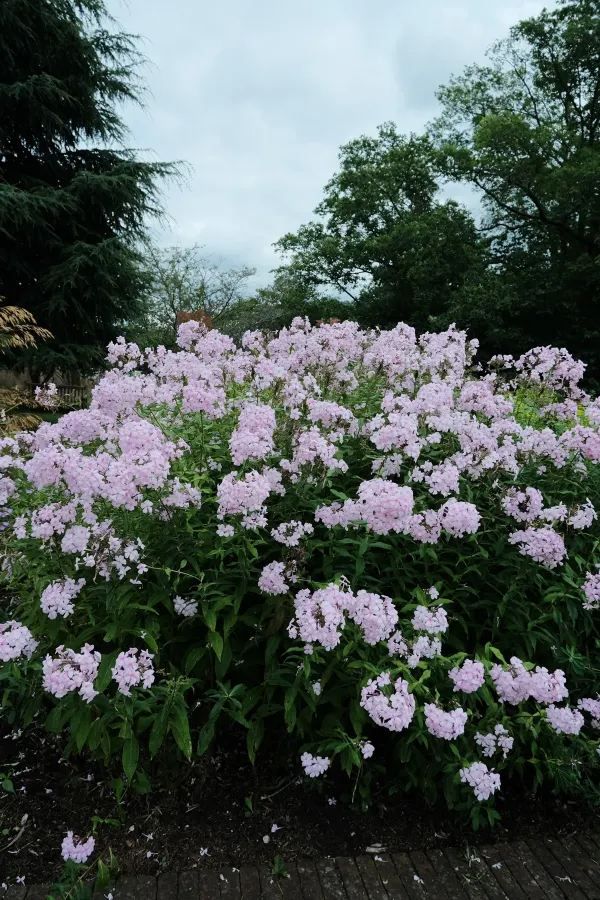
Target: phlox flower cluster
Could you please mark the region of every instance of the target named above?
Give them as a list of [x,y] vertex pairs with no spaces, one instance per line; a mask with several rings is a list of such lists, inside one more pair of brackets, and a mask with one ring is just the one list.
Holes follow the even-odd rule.
[[509,535],[509,542],[518,546],[520,553],[549,568],[553,569],[562,564],[566,555],[566,548],[563,537],[550,527],[530,527],[524,530],[515,531]]
[[531,487],[526,487],[524,490],[510,489],[502,500],[502,508],[506,514],[510,516],[518,522],[530,523],[540,518],[544,505],[544,499],[542,494],[538,489]]
[[13,661],[22,657],[31,658],[38,645],[31,632],[26,626],[15,620],[11,620],[4,623],[0,623],[0,661],[5,662]]
[[593,573],[587,572],[582,588],[585,598],[582,608],[589,610],[594,610],[600,608],[600,572]]
[[276,422],[274,410],[270,406],[263,404],[248,404],[241,409],[238,424],[230,437],[230,449],[233,462],[237,466],[251,459],[260,460],[264,459],[274,450],[273,438]]
[[198,604],[196,600],[186,599],[178,595],[173,598],[173,604],[175,612],[185,618],[194,617],[198,611]]
[[435,704],[431,703],[426,703],[424,707],[425,718],[425,722],[428,732],[434,736],[448,741],[454,740],[464,733],[464,730],[468,717],[467,713],[460,708],[456,708],[450,711],[445,711]]
[[500,787],[500,775],[489,768],[485,763],[479,762],[475,762],[468,766],[460,769],[459,775],[461,782],[469,785],[472,789],[475,796],[478,801],[484,801],[490,798]]
[[301,755],[301,763],[306,775],[311,778],[319,777],[325,773],[330,766],[331,761],[328,757],[316,756],[306,752]]
[[583,698],[579,700],[577,705],[580,710],[589,714],[591,718],[591,726],[600,730],[600,694],[595,698]]
[[61,849],[61,853],[62,857],[65,862],[72,861],[79,864],[85,863],[89,859],[95,848],[95,838],[91,835],[85,841],[75,836],[72,831],[68,831],[62,842]]
[[368,759],[372,757],[375,751],[374,745],[369,741],[361,741],[359,747],[363,759]]
[[85,579],[81,578],[76,581],[70,578],[60,581],[53,582],[44,589],[40,598],[40,606],[43,612],[47,615],[49,619],[55,619],[59,616],[65,618],[71,615],[74,610],[73,600],[78,596],[85,584]]
[[362,690],[360,703],[375,723],[395,733],[404,730],[412,721],[415,711],[415,699],[409,691],[408,682],[400,677],[392,684],[389,672],[384,672],[375,678],[369,680]]
[[128,697],[131,695],[131,689],[140,686],[147,689],[151,687],[155,679],[154,667],[152,663],[153,655],[147,651],[134,648],[120,653],[117,657],[112,672],[112,677],[117,683],[119,692]]
[[[390,637],[398,621],[398,613],[391,598],[374,593],[360,590],[355,594],[332,583],[325,588],[312,592],[308,589],[301,590],[295,597],[295,618],[290,625],[288,631],[291,637],[298,637],[309,645],[316,643],[328,650],[335,649],[341,638],[341,633],[347,621],[352,621],[361,628],[363,638],[367,644],[373,645]],[[278,571],[274,577],[280,577]]]
[[94,681],[97,675],[101,656],[90,644],[85,644],[78,653],[61,645],[56,648],[54,657],[47,655],[42,663],[43,683],[43,688],[59,699],[75,691],[88,703],[99,693],[94,689]]
[[484,756],[489,757],[493,756],[496,751],[501,751],[505,759],[512,748],[514,743],[514,739],[503,725],[498,723],[495,727],[493,732],[486,733],[476,732],[475,737],[475,742],[481,749]]
[[574,709],[567,706],[563,707],[559,707],[552,704],[546,709],[546,716],[549,723],[553,730],[560,734],[577,735],[584,725],[584,718],[582,714],[578,709]]
[[485,678],[485,671],[482,662],[466,659],[460,667],[453,667],[448,674],[454,685],[454,691],[461,691],[465,693],[473,693],[483,686]]
[[58,389],[56,384],[51,382],[46,384],[36,386],[34,390],[35,401],[41,406],[47,409],[51,409],[56,406],[58,398]]
[[286,594],[289,590],[289,586],[285,579],[286,575],[286,567],[284,563],[275,561],[265,566],[262,571],[258,581],[258,587],[264,593],[274,595],[279,595]]
[[297,547],[304,536],[310,535],[315,531],[311,523],[304,523],[294,520],[283,523],[272,530],[271,535],[275,541],[288,547],[288,548]]
[[448,619],[445,611],[442,607],[430,608],[420,605],[415,610],[412,619],[412,625],[415,630],[420,631],[424,631],[432,635],[444,633],[448,630]]
[[251,527],[255,524],[264,524],[266,509],[265,504],[271,493],[284,493],[281,483],[281,474],[273,469],[266,468],[261,471],[253,470],[240,477],[234,472],[228,473],[222,480],[217,489],[218,509],[218,515],[221,519],[227,516],[243,516],[242,523],[245,527]]
[[564,672],[560,669],[550,672],[545,667],[537,667],[532,671],[527,670],[522,661],[516,657],[511,657],[509,670],[497,664],[492,666],[490,674],[500,701],[515,705],[522,703],[531,698],[542,704],[552,704],[565,700],[568,694]]
[[[245,659],[253,672],[268,629],[256,628],[248,641],[248,622],[263,621],[262,611],[294,609],[287,635],[301,647],[282,647],[282,658],[296,660],[303,643],[306,656],[297,673],[307,679],[303,698],[330,716],[330,694],[343,709],[359,700],[373,723],[398,734],[415,720],[415,693],[424,700],[415,725],[442,740],[428,742],[434,756],[459,753],[468,713],[446,701],[458,692],[475,696],[460,699],[487,722],[484,664],[470,657],[480,637],[472,632],[489,613],[480,633],[489,634],[494,601],[483,596],[471,623],[464,602],[475,578],[491,577],[499,553],[498,580],[532,576],[527,596],[517,598],[523,614],[537,585],[568,584],[571,570],[582,572],[581,597],[585,610],[600,609],[600,579],[591,556],[597,530],[595,465],[600,462],[600,401],[590,399],[579,385],[585,367],[564,350],[540,346],[518,358],[498,358],[486,376],[473,366],[478,345],[455,327],[420,335],[403,322],[388,331],[367,331],[348,321],[314,326],[300,317],[277,333],[247,332],[239,343],[195,321],[179,326],[176,349],[143,349],[120,338],[108,346],[109,369],[95,385],[90,406],[11,439],[0,439],[0,533],[6,552],[0,570],[28,627],[13,619],[0,626],[0,661],[30,658],[49,634],[68,635],[42,660],[43,687],[58,699],[77,693],[85,703],[93,700],[101,655],[83,637],[106,649],[118,693],[130,698],[134,688],[153,688],[156,668],[167,680],[181,672],[179,651],[205,635],[206,604],[196,601],[199,570],[206,596],[241,596],[240,628],[223,606],[224,634],[240,667]],[[542,706],[548,740],[600,722],[600,700],[589,696],[569,707],[565,674],[522,661],[524,642],[508,620],[492,626],[509,664],[490,666],[489,675],[499,701],[512,707],[531,701]],[[131,633],[131,621],[142,608],[156,615],[157,656],[104,635]],[[480,761],[462,767],[459,778],[483,801],[500,789],[499,775]],[[462,663],[438,662],[449,623],[436,586],[416,593],[417,584],[441,585],[441,576],[450,583],[444,592],[462,617],[445,640]],[[498,723],[474,735],[481,756],[508,755],[513,739]],[[545,392],[534,424],[521,421],[518,399],[521,390]],[[300,761],[308,777],[321,777],[332,764],[332,756],[303,753]],[[195,566],[180,565],[171,592],[164,585],[177,547]],[[351,743],[360,762],[373,756],[374,744],[358,735]],[[416,594],[420,605],[400,624],[398,612]],[[68,834],[67,852],[75,855],[88,845]],[[551,659],[551,643],[539,631],[544,661]],[[122,615],[129,620],[120,633],[113,618]],[[578,610],[590,630],[598,623]],[[50,403],[50,387],[38,399]]]

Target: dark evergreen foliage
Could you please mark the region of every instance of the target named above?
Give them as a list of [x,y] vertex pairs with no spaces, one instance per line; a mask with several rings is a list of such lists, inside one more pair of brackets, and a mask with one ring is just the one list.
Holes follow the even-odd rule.
[[94,367],[102,357],[105,344],[117,334],[122,324],[137,315],[145,282],[136,245],[148,216],[158,214],[157,180],[176,171],[174,165],[141,160],[134,151],[123,148],[124,127],[118,113],[119,103],[140,100],[136,71],[140,61],[132,35],[110,32],[103,0],[0,0],[0,293],[8,303],[31,311],[40,325],[52,331],[55,340],[31,352],[30,364],[39,372],[49,373],[56,368],[84,371]]

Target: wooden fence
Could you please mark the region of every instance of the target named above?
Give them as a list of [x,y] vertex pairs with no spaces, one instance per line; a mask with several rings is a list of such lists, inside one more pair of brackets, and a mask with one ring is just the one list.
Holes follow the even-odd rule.
[[[87,406],[89,402],[91,394],[91,388],[87,386],[62,384],[57,386],[57,392],[56,396],[57,400],[56,406],[60,408],[78,409]],[[36,387],[44,388],[46,385],[31,385],[30,389],[32,397],[34,396]]]

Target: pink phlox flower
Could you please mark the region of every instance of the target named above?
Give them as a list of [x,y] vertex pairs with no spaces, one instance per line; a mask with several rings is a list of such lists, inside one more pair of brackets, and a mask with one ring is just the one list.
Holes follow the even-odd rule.
[[147,689],[151,687],[155,679],[154,667],[152,663],[153,655],[146,651],[131,647],[128,651],[119,653],[111,673],[113,678],[117,683],[119,692],[128,697],[131,695],[131,688],[141,686]]
[[449,672],[449,676],[454,684],[454,691],[462,691],[465,693],[473,693],[483,686],[485,678],[485,671],[482,663],[475,660],[465,659],[461,666],[452,668]]
[[307,775],[311,778],[319,777],[324,774],[331,765],[331,761],[328,757],[316,756],[306,752],[301,755],[300,759],[306,775]]
[[80,864],[85,863],[94,851],[95,845],[95,838],[90,836],[84,841],[78,837],[74,837],[73,831],[68,831],[62,842],[61,851],[62,857],[65,862],[70,861]]

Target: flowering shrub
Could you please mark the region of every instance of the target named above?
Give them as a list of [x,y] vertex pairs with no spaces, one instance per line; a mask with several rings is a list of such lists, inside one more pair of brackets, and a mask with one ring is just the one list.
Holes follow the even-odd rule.
[[578,387],[584,367],[562,350],[539,347],[518,359],[496,357],[485,374],[473,363],[477,344],[455,329],[419,337],[405,324],[386,332],[364,332],[350,322],[315,327],[300,319],[274,337],[247,332],[239,348],[227,337],[189,321],[179,328],[179,351],[141,349],[120,339],[108,348],[111,368],[94,389],[90,408],[0,443],[5,603],[0,638],[3,715],[16,724],[44,714],[48,728],[66,734],[67,748],[121,760],[128,781],[139,790],[147,789],[147,760],[172,746],[187,757],[205,752],[224,720],[245,730],[251,760],[263,742],[287,731],[296,745],[299,770],[316,779],[338,768],[351,775],[363,798],[374,784],[436,796],[491,820],[504,773],[563,788],[589,782],[599,761],[598,605],[600,405]]

